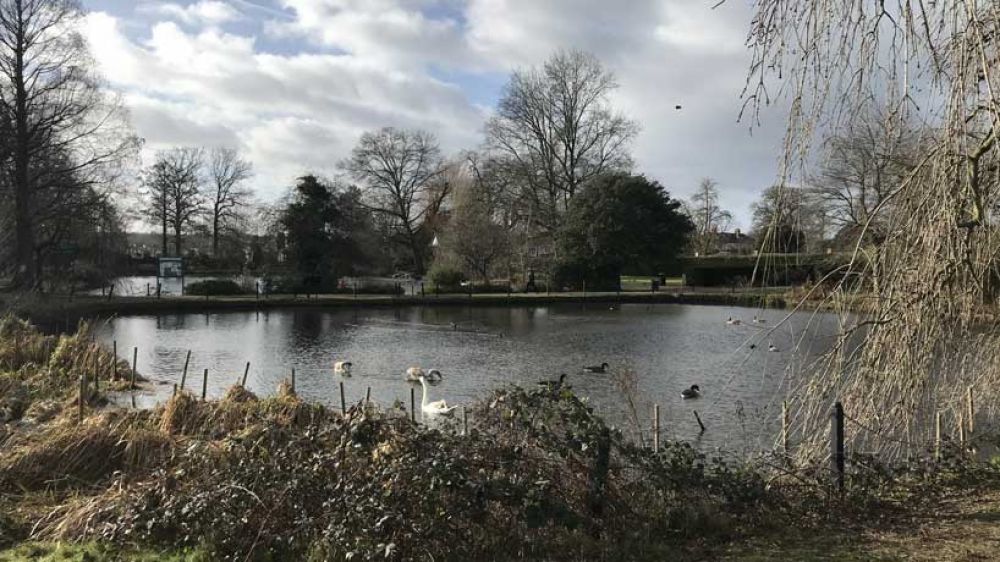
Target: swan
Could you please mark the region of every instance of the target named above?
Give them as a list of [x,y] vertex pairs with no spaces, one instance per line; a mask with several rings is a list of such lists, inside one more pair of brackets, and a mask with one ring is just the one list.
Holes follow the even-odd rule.
[[700,390],[699,386],[695,384],[690,387],[690,388],[682,390],[681,393],[682,398],[687,399],[691,399],[700,397]]
[[345,377],[350,377],[351,373],[352,363],[348,361],[338,361],[334,363],[334,374]]
[[583,369],[584,371],[592,373],[604,373],[608,371],[609,364],[605,362],[598,366],[585,366]]
[[772,343],[771,342],[768,346],[768,351],[771,352],[780,352],[780,349]]
[[433,369],[426,371],[419,367],[409,367],[405,373],[405,378],[407,382],[419,382],[421,376],[431,382],[437,382],[441,381],[443,377],[441,372],[437,369]]
[[727,325],[741,325],[742,321],[739,319],[735,319],[731,317],[729,317],[726,322]]
[[422,388],[422,392],[421,409],[424,414],[433,415],[450,415],[458,406],[448,406],[445,400],[441,400],[432,402],[428,402],[427,380],[425,376],[420,376],[418,380],[421,384]]

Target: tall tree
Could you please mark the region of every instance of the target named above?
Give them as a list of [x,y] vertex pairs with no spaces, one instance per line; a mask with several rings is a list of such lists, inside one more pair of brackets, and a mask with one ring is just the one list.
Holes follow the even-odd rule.
[[811,190],[791,186],[775,185],[764,190],[759,200],[752,205],[753,219],[753,230],[763,252],[796,253],[814,249],[825,237],[827,225],[825,207],[822,200],[817,198]]
[[486,127],[488,145],[499,155],[517,177],[525,212],[531,215],[532,223],[545,231],[554,232],[559,226],[561,214],[582,185],[590,179],[607,172],[628,171],[632,165],[629,147],[638,130],[637,124],[611,109],[610,96],[618,86],[614,76],[592,55],[578,51],[559,51],[540,67],[514,72],[504,89],[495,114]]
[[208,164],[208,173],[211,186],[209,197],[209,216],[212,240],[212,253],[215,258],[219,258],[219,242],[222,231],[232,227],[240,217],[240,212],[246,208],[252,194],[250,190],[244,187],[244,183],[252,176],[252,166],[250,162],[241,158],[239,152],[231,148],[215,148],[210,154]]
[[425,271],[427,236],[421,227],[425,219],[439,208],[449,191],[447,183],[435,182],[443,168],[440,149],[434,136],[424,131],[384,128],[379,131],[364,133],[348,159],[341,162],[340,166],[358,182],[364,196],[364,203],[384,221],[394,239],[407,247],[411,255],[413,268],[417,274]]
[[38,206],[63,198],[40,193],[68,186],[94,185],[101,180],[100,168],[112,165],[134,150],[137,142],[124,131],[119,106],[101,91],[100,82],[94,74],[86,45],[76,29],[82,11],[74,0],[0,0],[0,126],[3,130],[4,178],[12,193],[15,248],[15,282],[22,287],[36,288],[39,274],[38,214],[51,211]]
[[446,229],[441,237],[441,250],[455,257],[469,273],[488,284],[491,273],[506,255],[509,247],[509,233],[502,222],[503,218],[502,212],[498,213],[488,191],[483,188],[481,183],[474,181],[466,172],[455,181],[453,192],[453,204]]
[[181,256],[183,247],[183,235],[195,224],[198,217],[206,208],[202,191],[202,169],[205,155],[201,149],[184,147],[158,152],[154,164],[146,171],[144,182],[146,199],[144,209],[145,216],[155,223],[161,225],[162,240],[162,255],[168,255],[168,233],[173,233],[174,255]]
[[732,214],[727,210],[721,208],[719,204],[718,184],[710,178],[703,178],[700,183],[698,189],[691,197],[689,212],[696,228],[693,237],[694,250],[703,256],[717,251],[717,233],[726,230],[732,222]]
[[693,226],[690,220],[681,210],[681,203],[671,198],[661,185],[644,177],[625,174],[608,174],[591,180],[572,202],[559,235],[561,265],[558,277],[573,282],[587,281],[589,287],[611,289],[618,288],[620,276],[624,273],[659,273],[671,268],[680,253],[687,244]]

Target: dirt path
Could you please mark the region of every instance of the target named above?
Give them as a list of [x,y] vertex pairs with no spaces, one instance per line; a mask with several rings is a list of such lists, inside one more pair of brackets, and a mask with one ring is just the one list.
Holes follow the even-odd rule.
[[1000,481],[967,489],[954,488],[932,501],[910,506],[883,527],[858,529],[838,528],[804,532],[790,529],[787,534],[758,538],[728,550],[721,560],[748,562],[794,561],[809,562],[834,560],[848,562],[874,561],[881,562],[903,561],[912,562],[965,562],[1000,561]]

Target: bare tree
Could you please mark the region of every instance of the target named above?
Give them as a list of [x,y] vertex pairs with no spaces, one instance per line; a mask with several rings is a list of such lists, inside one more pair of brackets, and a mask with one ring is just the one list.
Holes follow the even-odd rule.
[[489,282],[491,273],[500,265],[507,253],[509,246],[509,232],[504,224],[502,209],[497,209],[489,191],[483,188],[483,184],[475,180],[468,169],[463,166],[453,181],[453,205],[448,223],[441,241],[443,251],[452,254],[463,266],[466,270],[485,283]]
[[878,228],[878,214],[887,215],[887,210],[883,208],[890,195],[901,183],[916,164],[921,144],[921,132],[907,123],[899,123],[879,110],[861,111],[851,119],[840,133],[831,136],[825,143],[825,156],[817,176],[813,181],[818,195],[827,205],[831,219],[839,227],[854,230],[866,226]]
[[441,174],[443,167],[440,149],[434,136],[424,131],[384,128],[379,131],[364,133],[349,158],[339,164],[359,184],[363,193],[364,204],[377,214],[395,239],[409,249],[415,272],[423,273],[425,269],[426,233],[422,228],[424,220],[438,209],[448,193],[448,184],[434,181]]
[[213,257],[219,258],[219,242],[221,233],[239,221],[241,217],[240,213],[249,203],[252,192],[242,185],[252,176],[252,166],[250,162],[241,158],[239,152],[230,148],[215,148],[210,154],[208,168],[211,191],[209,195],[209,216],[211,231]]
[[201,148],[176,148],[158,153],[154,164],[146,171],[144,181],[146,199],[144,213],[153,223],[161,225],[162,239],[162,255],[168,255],[168,233],[172,231],[174,238],[174,255],[182,256],[182,238],[187,229],[194,225],[196,219],[206,208],[201,186],[204,154]]
[[638,130],[636,123],[613,111],[608,97],[618,87],[614,77],[594,56],[578,51],[561,51],[552,56],[542,67],[514,72],[503,92],[495,114],[486,127],[488,145],[517,176],[525,212],[532,215],[534,224],[549,232],[557,230],[560,215],[583,183],[604,172],[629,170],[632,165],[629,147]]
[[700,183],[697,191],[692,195],[689,210],[695,229],[693,237],[694,249],[702,255],[710,254],[717,250],[718,233],[728,229],[732,221],[732,214],[727,210],[722,209],[719,204],[718,183],[710,178],[703,178]]
[[40,250],[38,246],[39,213],[51,215],[51,210],[39,207],[66,198],[46,192],[61,189],[94,188],[107,179],[105,168],[110,168],[135,151],[137,141],[127,133],[120,106],[102,91],[84,42],[76,29],[82,11],[74,0],[0,0],[0,127],[3,131],[3,163],[4,179],[12,193],[15,248],[15,283],[26,288],[36,288],[39,274]]

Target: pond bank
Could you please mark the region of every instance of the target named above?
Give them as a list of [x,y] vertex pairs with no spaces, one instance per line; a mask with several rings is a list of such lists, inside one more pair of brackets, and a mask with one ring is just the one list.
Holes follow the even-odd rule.
[[565,303],[596,304],[679,304],[785,308],[790,304],[785,297],[786,287],[760,290],[740,290],[686,289],[682,291],[603,293],[574,293],[448,294],[416,296],[362,295],[274,295],[258,298],[254,296],[181,296],[147,297],[55,296],[6,299],[5,305],[8,310],[38,322],[75,321],[80,318],[99,316],[264,310],[284,308],[321,308],[435,306],[529,306]]

